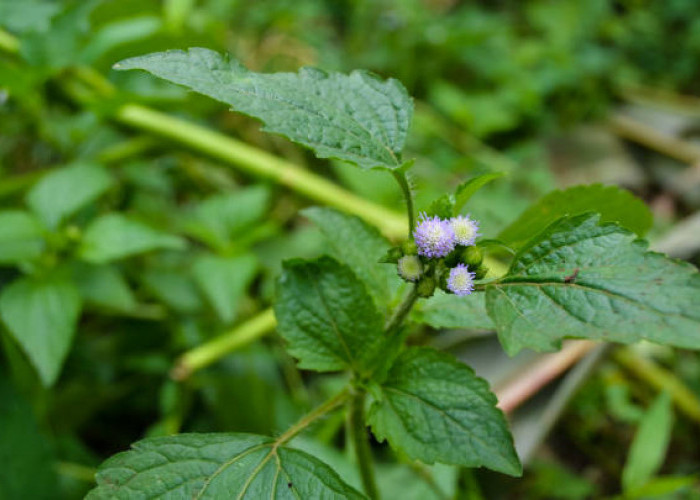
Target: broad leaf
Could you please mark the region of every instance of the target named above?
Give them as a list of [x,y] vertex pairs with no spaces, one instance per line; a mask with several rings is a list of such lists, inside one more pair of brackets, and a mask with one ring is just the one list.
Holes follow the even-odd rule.
[[512,246],[521,247],[528,241],[536,236],[550,224],[563,216],[574,216],[589,212],[595,212],[601,214],[601,222],[614,222],[634,232],[641,237],[651,228],[653,217],[648,207],[639,199],[624,189],[614,186],[604,186],[599,184],[572,187],[565,190],[552,191],[526,210],[511,224],[502,231],[497,238]]
[[494,325],[485,308],[484,294],[473,294],[467,297],[448,294],[439,290],[428,300],[417,302],[411,313],[411,319],[416,322],[427,324],[435,328],[461,328],[493,330]]
[[264,122],[266,131],[279,134],[312,149],[320,158],[336,158],[354,163],[363,168],[383,167],[393,169],[401,167],[400,155],[404,144],[413,109],[412,101],[403,86],[395,80],[382,81],[367,72],[356,71],[348,75],[329,73],[310,68],[303,68],[297,73],[283,73],[265,74],[249,71],[237,61],[207,49],[193,48],[188,51],[169,51],[128,59],[115,65],[115,69],[143,69],[153,74],[228,104],[235,110],[257,118]]
[[382,309],[388,307],[402,283],[397,274],[396,267],[378,263],[389,247],[387,240],[375,229],[357,217],[341,213],[330,208],[314,207],[304,210],[302,214],[310,219],[321,229],[331,249],[333,256],[350,267],[367,286],[368,291],[372,294],[378,307]]
[[220,257],[206,254],[199,257],[195,262],[193,268],[193,275],[196,282],[222,321],[228,323],[234,320],[239,302],[253,278],[257,268],[257,262],[254,256],[250,254],[234,257]]
[[215,499],[230,498],[255,500],[260,499],[363,499],[363,495],[344,483],[329,466],[304,452],[284,447],[277,447],[271,438],[250,434],[218,433],[214,434],[186,434],[142,440],[132,445],[132,450],[121,453],[107,460],[100,468],[96,477],[97,485],[87,496],[87,500],[108,499],[157,498],[165,500],[186,499]]
[[112,185],[112,179],[103,167],[90,164],[76,164],[71,166],[53,170],[44,176],[31,190],[27,196],[27,202],[29,206],[44,222],[50,228],[55,228],[65,219],[84,206],[95,200]]
[[49,386],[55,382],[72,343],[81,308],[80,294],[72,282],[64,278],[56,276],[40,280],[29,278],[23,278],[4,288],[0,297],[0,314],[8,329],[37,370],[44,385]]
[[283,272],[278,282],[278,294],[275,309],[280,334],[287,340],[289,352],[300,360],[299,366],[303,368],[324,371],[351,369],[359,373],[366,373],[383,349],[383,321],[364,285],[348,267],[329,257],[322,257],[314,261],[291,260],[285,262]]
[[42,236],[43,230],[39,221],[29,212],[17,210],[0,211],[0,264],[9,263],[15,263],[35,258],[41,254],[44,244]]
[[127,218],[120,214],[115,213],[102,216],[90,224],[86,230],[78,254],[86,261],[96,263],[105,263],[138,254],[160,249],[184,249],[185,241],[176,236],[155,230],[141,223]]
[[540,350],[558,349],[563,338],[572,337],[631,343],[642,339],[685,348],[700,348],[700,309],[697,304],[700,293],[700,275],[693,266],[647,250],[646,242],[635,239],[634,234],[614,224],[599,224],[599,216],[590,214],[560,219],[516,255],[506,278],[486,287],[487,309],[497,328],[502,345],[509,354],[514,354],[524,347]]
[[513,441],[502,413],[496,406],[497,401],[485,381],[477,377],[471,369],[447,354],[426,348],[410,348],[400,355],[389,372],[387,378],[376,391],[368,417],[374,433],[379,440],[388,440],[390,444],[410,457],[428,463],[439,462],[470,467],[484,466],[497,471],[516,476],[521,474],[521,467],[513,446]]
[[622,479],[623,491],[628,492],[644,485],[650,481],[663,464],[670,440],[673,423],[673,411],[671,398],[667,392],[663,392],[655,400],[644,416],[630,448],[628,458],[622,473]]

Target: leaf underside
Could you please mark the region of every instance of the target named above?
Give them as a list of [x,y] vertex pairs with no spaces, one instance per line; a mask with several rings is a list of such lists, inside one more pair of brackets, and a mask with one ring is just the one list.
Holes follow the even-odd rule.
[[96,476],[97,486],[85,497],[90,500],[106,499],[158,498],[163,500],[188,499],[213,499],[230,498],[255,500],[263,498],[274,499],[322,498],[333,499],[361,499],[365,497],[343,482],[329,466],[306,453],[290,448],[276,447],[270,438],[249,434],[217,433],[213,434],[188,434],[148,439],[133,444],[131,450],[113,456],[101,466]]
[[351,162],[363,168],[382,167],[394,170],[402,165],[400,156],[413,112],[413,104],[404,87],[395,79],[383,81],[364,71],[355,71],[348,75],[326,72],[311,68],[303,68],[297,73],[282,73],[266,74],[249,71],[236,60],[207,49],[192,48],[187,51],[168,51],[127,59],[115,65],[118,70],[143,69],[157,76],[228,104],[235,110],[261,120],[265,124],[264,131],[282,135],[313,150],[319,158],[335,158]]
[[487,309],[497,328],[502,345],[510,355],[525,347],[540,350],[558,349],[563,338],[572,337],[630,343],[644,339],[658,343],[693,349],[700,349],[700,275],[692,265],[667,258],[661,254],[648,251],[646,242],[636,239],[633,233],[614,224],[599,224],[599,215],[586,214],[560,219],[516,255],[508,275],[498,283],[486,286]]

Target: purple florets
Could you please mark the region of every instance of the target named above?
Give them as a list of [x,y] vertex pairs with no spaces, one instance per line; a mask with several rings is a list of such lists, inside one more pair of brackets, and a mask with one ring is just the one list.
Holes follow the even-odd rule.
[[447,281],[447,288],[456,295],[461,296],[471,294],[474,287],[473,281],[475,277],[475,273],[470,272],[465,264],[460,264],[451,269]]
[[456,244],[464,246],[468,246],[473,245],[478,234],[479,227],[477,222],[473,220],[468,216],[463,216],[461,215],[450,219],[450,223],[454,233]]
[[448,255],[455,247],[455,234],[449,221],[445,221],[436,216],[430,217],[423,213],[413,234],[418,250],[418,254],[430,258],[439,258]]

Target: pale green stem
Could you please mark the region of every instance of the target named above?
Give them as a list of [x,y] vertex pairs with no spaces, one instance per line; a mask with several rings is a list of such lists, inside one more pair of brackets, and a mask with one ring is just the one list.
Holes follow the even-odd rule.
[[417,299],[419,298],[418,293],[417,285],[414,285],[402,302],[394,311],[391,317],[388,321],[385,327],[385,331],[387,335],[390,335],[403,324],[404,320],[410,312]]
[[305,429],[314,422],[336,408],[344,404],[350,397],[349,389],[345,389],[319,406],[315,409],[306,415],[283,434],[275,440],[275,447],[283,445]]
[[349,419],[350,423],[349,427],[356,457],[363,485],[364,491],[371,500],[377,500],[379,497],[374,474],[374,465],[370,447],[369,445],[364,413],[364,407],[365,393],[361,391],[352,396],[350,405]]
[[171,372],[171,377],[176,380],[182,380],[188,377],[194,372],[207,366],[220,359],[227,354],[235,350],[251,343],[274,329],[276,325],[276,320],[273,309],[270,308],[230,331],[185,353],[179,358]]
[[394,170],[392,173],[400,186],[405,199],[408,218],[408,235],[407,239],[412,239],[415,222],[414,219],[414,206],[412,193],[405,174],[403,172]]
[[94,483],[94,477],[97,471],[95,468],[71,462],[57,462],[54,466],[57,472],[61,475],[65,476],[88,483]]

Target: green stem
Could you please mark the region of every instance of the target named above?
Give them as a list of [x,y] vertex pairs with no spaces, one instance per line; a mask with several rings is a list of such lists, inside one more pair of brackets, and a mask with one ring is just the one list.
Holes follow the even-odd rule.
[[412,193],[405,174],[403,172],[394,170],[392,173],[400,186],[405,199],[408,218],[408,239],[413,239],[413,231],[415,223],[414,216],[414,206]]
[[345,403],[350,397],[349,389],[345,389],[319,406],[315,409],[306,415],[283,434],[275,440],[275,447],[283,445],[305,429],[314,422],[323,416]]
[[333,183],[293,164],[249,145],[205,128],[139,105],[127,104],[117,110],[115,116],[119,122],[166,137],[230,164],[234,164],[243,170],[260,177],[267,178],[286,186],[318,202],[332,206],[346,212],[356,214],[371,224],[383,229],[384,233],[391,238],[403,237],[405,229],[405,218],[393,211],[358,197]]
[[275,328],[276,322],[274,311],[270,308],[234,329],[185,353],[179,358],[171,372],[171,377],[176,380],[182,380],[188,377],[194,372],[207,366],[234,350],[251,343]]
[[365,394],[363,390],[353,395],[350,404],[350,411],[349,416],[350,426],[350,431],[365,493],[372,500],[378,499],[379,497],[374,475],[374,467],[373,460],[368,440],[367,432],[364,415],[364,408]]
[[391,317],[385,327],[385,333],[390,334],[399,328],[412,308],[418,298],[419,298],[417,285],[414,285],[411,289],[409,293],[398,307],[394,311]]

